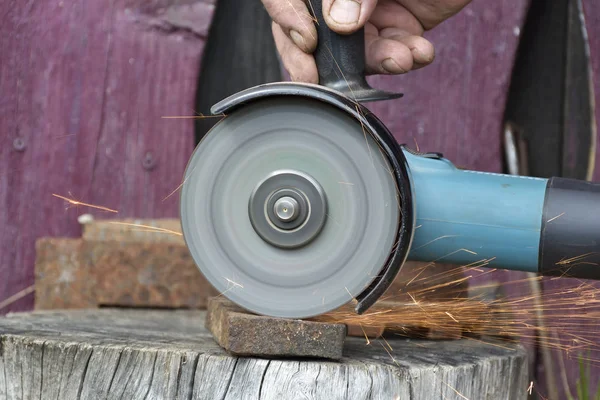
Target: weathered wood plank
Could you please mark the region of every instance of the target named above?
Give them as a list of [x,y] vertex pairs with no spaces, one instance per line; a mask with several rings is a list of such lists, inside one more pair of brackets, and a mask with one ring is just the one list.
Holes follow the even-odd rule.
[[206,308],[207,297],[220,293],[210,285],[196,266],[187,248],[182,244],[157,242],[105,241],[88,241],[79,239],[43,238],[37,241],[35,309],[93,308],[106,306],[119,307]]
[[[80,398],[118,398],[143,399],[177,398],[274,399],[290,398],[341,399],[388,399],[461,398],[456,392],[469,399],[480,398],[482,394],[495,399],[525,399],[527,386],[526,355],[520,347],[503,343],[465,340],[435,341],[388,339],[389,346],[377,340],[368,345],[361,338],[348,338],[344,350],[346,356],[339,362],[304,361],[281,359],[236,358],[226,354],[213,340],[203,325],[205,311],[106,310],[39,312],[28,314],[13,314],[0,320],[0,337],[3,350],[0,354],[0,361],[6,365],[9,399],[21,394],[21,379],[28,379],[33,390],[39,390],[42,377],[44,393],[67,398],[67,393],[80,393]],[[49,375],[44,366],[55,366],[58,375]]]
[[[76,0],[45,2],[3,1],[0,5],[0,129],[0,225],[0,300],[5,298],[32,284],[36,239],[42,236],[73,236],[80,233],[77,215],[86,211],[99,216],[115,215],[105,211],[73,207],[64,211],[64,201],[51,196],[55,193],[118,210],[120,217],[177,217],[177,195],[164,200],[181,182],[186,162],[194,147],[194,123],[188,119],[164,119],[163,116],[193,114],[199,68],[213,10],[213,0],[154,0],[100,1]],[[28,296],[0,312],[31,308],[34,296]]]

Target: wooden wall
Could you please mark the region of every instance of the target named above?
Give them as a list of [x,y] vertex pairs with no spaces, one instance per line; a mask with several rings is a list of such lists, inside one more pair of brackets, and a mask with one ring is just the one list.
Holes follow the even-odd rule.
[[[0,203],[0,300],[33,284],[35,239],[42,236],[79,236],[78,215],[93,211],[86,207],[65,208],[63,200],[53,197],[53,193],[118,210],[118,214],[93,210],[97,216],[141,217],[173,217],[177,215],[176,196],[164,200],[179,185],[188,158],[194,146],[194,126],[191,120],[161,118],[176,115],[193,115],[200,62],[214,7],[213,0],[117,0],[97,1],[81,0],[40,2],[38,1],[0,1]],[[33,296],[29,296],[0,311],[25,310],[32,306]]]
[[[34,242],[40,236],[79,236],[78,215],[90,212],[99,217],[177,217],[177,196],[167,197],[178,186],[197,134],[208,129],[213,122],[197,122],[187,119],[166,119],[161,117],[205,113],[213,102],[244,87],[244,82],[254,84],[278,79],[272,55],[235,64],[231,58],[219,68],[210,63],[200,71],[216,0],[81,0],[42,2],[8,0],[0,1],[0,227],[0,301],[33,284]],[[427,34],[436,46],[437,56],[435,64],[401,77],[371,77],[373,85],[406,93],[403,99],[370,105],[402,143],[417,144],[422,151],[440,151],[460,167],[495,172],[504,171],[502,142],[503,126],[512,72],[529,5],[529,0],[474,1],[463,12]],[[600,122],[600,6],[596,0],[582,0],[593,70],[595,109],[594,121]],[[247,77],[245,81],[218,81],[206,77],[222,68],[236,75],[248,65],[260,66],[265,73]],[[205,55],[218,59],[235,53],[231,46],[247,47],[253,43],[247,36],[216,44]],[[53,193],[118,210],[118,214],[76,206],[65,209],[63,200],[53,197]],[[33,297],[28,295],[0,312],[31,309]],[[578,369],[575,360],[566,360],[572,394]],[[237,19],[234,27],[255,23],[269,24],[260,12],[255,19]],[[593,179],[600,179],[600,163],[595,162]],[[259,12],[256,3],[247,12]],[[217,0],[232,7],[232,0]],[[252,40],[267,40],[262,34]],[[537,375],[544,381],[542,368]]]
[[475,1],[454,17],[425,35],[436,47],[436,59],[432,65],[400,77],[374,77],[369,80],[375,86],[406,93],[403,98],[388,102],[376,103],[370,107],[387,125],[400,143],[406,143],[413,148],[417,144],[422,151],[439,151],[456,164],[471,169],[494,172],[502,171],[502,149],[499,144],[502,137],[502,119],[512,67],[519,40],[519,34],[526,12],[526,0],[510,1]]

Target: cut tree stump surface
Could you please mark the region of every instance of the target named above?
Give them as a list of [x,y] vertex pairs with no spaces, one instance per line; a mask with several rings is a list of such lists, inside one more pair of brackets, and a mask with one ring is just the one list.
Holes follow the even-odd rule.
[[284,398],[353,399],[527,399],[527,368],[525,352],[519,346],[469,340],[431,341],[388,339],[389,346],[375,339],[369,346],[362,338],[348,338],[344,348],[344,358],[340,361],[244,358],[230,356],[218,346],[204,326],[205,311],[171,311],[116,309],[45,311],[10,315],[0,320],[0,399],[32,398],[89,399],[115,398],[138,399],[280,399]]

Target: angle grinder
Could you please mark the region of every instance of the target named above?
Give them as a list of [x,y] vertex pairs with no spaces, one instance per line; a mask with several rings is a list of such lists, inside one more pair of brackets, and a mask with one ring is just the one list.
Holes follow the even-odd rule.
[[196,264],[208,281],[227,298],[253,313],[284,318],[306,318],[326,313],[354,300],[356,313],[364,313],[385,292],[407,260],[467,265],[486,259],[488,267],[591,279],[600,278],[600,184],[555,177],[548,179],[489,173],[458,169],[440,153],[419,153],[397,143],[383,123],[361,103],[399,98],[403,95],[370,88],[364,77],[364,30],[343,36],[329,30],[323,18],[321,1],[312,0],[314,16],[317,22],[318,45],[314,54],[319,72],[319,85],[291,82],[266,83],[237,93],[212,106],[211,113],[226,116],[205,135],[188,162],[180,195],[180,217],[184,240]]

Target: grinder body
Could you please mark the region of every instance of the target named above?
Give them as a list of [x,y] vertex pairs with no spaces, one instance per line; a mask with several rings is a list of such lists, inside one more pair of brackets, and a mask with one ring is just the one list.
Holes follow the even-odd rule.
[[556,177],[549,179],[480,172],[459,169],[438,154],[419,155],[404,149],[414,193],[416,216],[414,234],[408,259],[416,261],[448,263],[458,265],[473,265],[485,262],[486,266],[552,275],[573,276],[579,278],[599,279],[600,272],[600,184]]
[[[311,8],[316,18],[319,43],[314,53],[319,73],[319,85],[284,82],[266,84],[243,90],[212,106],[211,113],[226,116],[201,141],[188,164],[180,194],[183,237],[199,269],[211,283],[227,297],[252,312],[279,317],[305,318],[329,311],[354,300],[356,313],[363,313],[383,295],[407,260],[463,265],[473,265],[590,279],[600,279],[600,186],[593,183],[557,178],[546,179],[462,170],[438,153],[419,154],[397,143],[392,133],[361,103],[399,98],[403,95],[370,88],[364,77],[364,30],[343,37],[329,30],[322,16],[321,1],[313,0]],[[297,213],[304,222],[288,222],[272,217],[280,211]],[[354,176],[356,187],[341,189],[338,177]],[[291,209],[271,210],[272,205],[284,200]],[[275,198],[284,191],[288,197]],[[314,195],[305,196],[308,188]]]
[[367,134],[376,136],[394,165],[397,184],[401,193],[403,211],[396,249],[373,288],[379,286],[376,297],[385,289],[405,261],[435,262],[458,265],[477,265],[556,276],[568,276],[585,279],[600,279],[600,184],[558,177],[542,178],[467,170],[458,168],[440,153],[420,153],[398,144],[380,120],[364,106],[326,87],[287,82],[261,85],[238,93],[215,105],[211,111],[215,114],[226,114],[260,99],[272,97],[304,97],[341,109],[352,116]]

